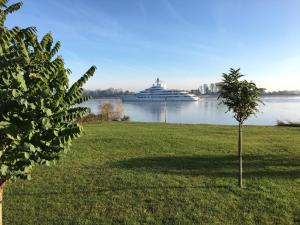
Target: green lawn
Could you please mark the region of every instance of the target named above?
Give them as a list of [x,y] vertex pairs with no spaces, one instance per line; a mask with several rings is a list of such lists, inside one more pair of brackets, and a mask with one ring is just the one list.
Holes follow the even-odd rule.
[[117,123],[110,123],[85,125],[85,135],[75,141],[71,150],[56,165],[49,167],[44,166],[35,169],[31,181],[18,181],[7,184],[4,196],[4,221],[6,225],[55,224],[61,225],[68,224],[94,225],[101,224],[221,224],[230,224],[234,225],[245,224],[300,224],[300,128],[248,126],[244,128],[244,168],[245,188],[241,190],[237,186],[237,177],[238,166],[236,158],[237,128],[232,126],[155,124],[147,123]]

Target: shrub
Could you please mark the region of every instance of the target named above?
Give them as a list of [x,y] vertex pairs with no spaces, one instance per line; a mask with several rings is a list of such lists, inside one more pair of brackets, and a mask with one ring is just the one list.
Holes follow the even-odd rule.
[[277,126],[281,126],[294,127],[300,127],[300,122],[287,121],[287,122],[282,121],[278,120],[277,122]]

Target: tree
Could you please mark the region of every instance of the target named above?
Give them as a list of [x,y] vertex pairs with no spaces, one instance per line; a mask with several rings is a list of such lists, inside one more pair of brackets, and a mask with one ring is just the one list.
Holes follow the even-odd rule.
[[96,67],[92,66],[77,82],[70,86],[68,82],[68,76],[71,71],[65,68],[63,58],[56,55],[60,47],[60,41],[54,44],[51,33],[47,34],[39,41],[36,33],[36,29],[31,27],[24,29],[17,27],[8,29],[4,24],[7,15],[21,8],[22,3],[17,3],[6,7],[8,0],[0,0],[0,141],[0,224],[2,224],[2,199],[4,186],[6,182],[17,178],[26,179],[30,178],[30,173],[35,165],[40,164],[47,164],[54,160],[58,160],[62,151],[68,150],[72,140],[81,134],[83,128],[75,121],[90,112],[89,109],[84,107],[75,107],[75,105],[83,102],[89,99],[89,97],[82,97],[83,90],[82,86],[95,72]]
[[229,74],[223,73],[223,78],[222,83],[219,84],[220,89],[220,93],[218,99],[221,99],[221,103],[222,103],[228,107],[228,113],[229,111],[233,112],[234,118],[238,121],[239,125],[238,134],[238,148],[239,170],[238,183],[241,188],[243,187],[242,174],[243,170],[242,163],[242,130],[244,121],[252,115],[256,114],[259,110],[259,103],[263,103],[260,99],[261,94],[261,90],[257,87],[255,83],[244,80],[238,80],[245,75],[240,74],[240,69],[234,69],[230,68]]
[[102,121],[111,121],[113,116],[113,105],[109,102],[108,102],[104,103],[104,104],[100,106],[101,110],[100,114],[101,116]]
[[124,110],[122,102],[119,102],[115,104],[112,118],[113,121],[120,121],[124,113]]

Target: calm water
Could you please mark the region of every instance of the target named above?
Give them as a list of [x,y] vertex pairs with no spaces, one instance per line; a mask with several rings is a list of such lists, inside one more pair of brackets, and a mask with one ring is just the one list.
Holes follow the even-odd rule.
[[[200,123],[215,124],[237,124],[230,113],[225,113],[226,109],[223,105],[219,105],[217,99],[212,97],[206,97],[208,98],[203,98],[197,102],[167,102],[167,122],[172,123],[187,123],[196,124]],[[261,106],[260,107],[261,112],[255,117],[250,118],[245,124],[260,125],[275,125],[277,120],[283,120],[300,121],[300,97],[265,97],[262,101],[266,104]],[[157,102],[124,102],[120,99],[92,99],[82,105],[90,107],[93,113],[99,113],[100,105],[106,102],[110,102],[113,104],[123,104],[124,114],[130,116],[130,121],[153,122],[163,122],[165,119],[165,104]]]

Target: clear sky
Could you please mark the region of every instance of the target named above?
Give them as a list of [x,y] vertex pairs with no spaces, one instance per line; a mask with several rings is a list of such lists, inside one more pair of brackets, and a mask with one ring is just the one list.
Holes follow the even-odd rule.
[[269,90],[286,89],[300,89],[300,0],[24,0],[24,4],[21,10],[9,17],[6,24],[10,27],[17,25],[21,27],[36,26],[40,35],[51,31],[55,39],[62,41],[62,47],[59,54],[63,56],[67,65],[73,72],[70,78],[72,82],[93,64],[98,67],[95,77],[87,83],[86,88],[91,89],[113,87],[134,90],[138,90],[148,87],[158,77],[167,82],[168,87],[174,88],[191,89],[197,88],[201,83],[216,82],[220,80],[223,72],[227,72],[230,67],[240,67],[246,78],[254,81],[261,87],[265,87]]

